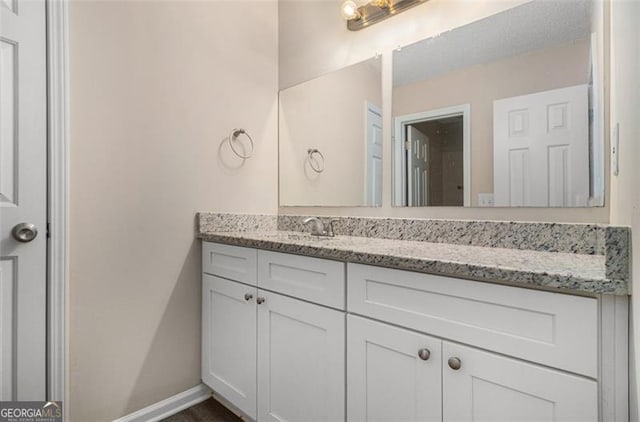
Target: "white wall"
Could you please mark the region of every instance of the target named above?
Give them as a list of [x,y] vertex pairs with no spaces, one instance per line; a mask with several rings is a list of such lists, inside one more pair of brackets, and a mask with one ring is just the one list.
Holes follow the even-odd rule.
[[[280,94],[279,135],[279,161],[280,203],[290,205],[311,205],[319,203],[335,205],[361,205],[365,203],[366,129],[366,102],[381,107],[381,97],[382,83],[379,62],[369,60],[283,90]],[[324,171],[316,174],[307,163],[307,151],[311,148],[318,149],[324,156]]]
[[631,295],[630,342],[630,395],[631,421],[640,421],[640,379],[637,374],[640,369],[640,293],[640,255],[640,171],[640,123],[639,119],[640,101],[640,31],[640,2],[636,0],[614,0],[611,5],[611,34],[612,54],[611,58],[612,70],[611,125],[620,124],[620,151],[619,176],[613,177],[611,185],[611,224],[627,225],[632,227],[632,290],[637,294]]
[[[345,22],[339,14],[341,0],[280,0],[279,14],[280,22],[280,53],[279,57],[280,87],[284,88],[371,57],[378,53],[383,53],[383,80],[391,77],[391,56],[393,49],[400,45],[406,45],[475,21],[528,2],[529,0],[472,1],[466,0],[432,0],[371,27],[355,32],[347,31]],[[281,207],[278,212],[286,214],[347,215],[479,219],[496,219],[542,221],[590,222],[606,223],[609,218],[608,199],[604,207],[594,208],[553,209],[511,208],[457,208],[447,207],[399,208],[391,206],[391,130],[384,130],[383,187],[383,206],[374,208],[360,207],[355,208],[339,207]],[[389,83],[383,87],[384,126],[389,129],[391,122],[391,88]],[[299,16],[314,17],[300,20]]]
[[[194,386],[200,383],[200,303],[201,299],[200,242],[193,237],[196,211],[271,213],[277,212],[277,3],[273,1],[109,1],[71,1],[70,10],[71,131],[69,393],[66,405],[71,421],[109,421]],[[242,165],[221,142],[234,127],[245,127],[257,141],[254,156]]]

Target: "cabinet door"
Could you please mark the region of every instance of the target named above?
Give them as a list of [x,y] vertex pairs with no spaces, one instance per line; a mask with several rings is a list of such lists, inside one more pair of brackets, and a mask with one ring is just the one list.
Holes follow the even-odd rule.
[[257,288],[209,275],[203,274],[202,331],[202,381],[236,407],[254,419],[256,418],[256,298]]
[[[443,342],[443,421],[506,422],[548,422],[576,421],[585,422],[598,420],[598,398],[597,383],[590,379],[570,374],[463,346]],[[456,370],[455,362],[449,363],[450,358],[458,358],[461,366]]]
[[442,376],[441,341],[437,339],[386,324],[350,315],[347,318],[347,384],[348,422],[373,421],[441,421],[442,411],[441,376]]
[[315,421],[329,422],[344,421],[345,413],[345,313],[276,294],[258,290],[259,302],[265,301],[258,305],[258,417],[260,421],[296,422]]

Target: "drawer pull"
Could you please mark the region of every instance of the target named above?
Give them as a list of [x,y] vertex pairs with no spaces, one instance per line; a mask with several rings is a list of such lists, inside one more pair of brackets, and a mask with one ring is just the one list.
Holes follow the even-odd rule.
[[451,369],[455,370],[459,370],[461,367],[461,360],[457,357],[452,357],[448,359],[448,364]]
[[265,302],[265,298],[263,297],[257,297],[256,301],[258,305],[263,304]]
[[253,297],[253,295],[249,293],[246,293],[244,296],[244,300],[246,301],[250,301]]
[[423,348],[419,350],[418,353],[419,358],[425,361],[429,359],[430,357],[430,352],[427,348]]

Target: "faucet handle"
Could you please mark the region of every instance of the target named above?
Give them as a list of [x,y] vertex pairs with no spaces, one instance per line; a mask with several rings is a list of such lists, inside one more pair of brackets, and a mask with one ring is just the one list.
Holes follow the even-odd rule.
[[334,237],[335,235],[333,223],[335,222],[339,222],[341,220],[337,218],[331,218],[328,223],[327,236]]

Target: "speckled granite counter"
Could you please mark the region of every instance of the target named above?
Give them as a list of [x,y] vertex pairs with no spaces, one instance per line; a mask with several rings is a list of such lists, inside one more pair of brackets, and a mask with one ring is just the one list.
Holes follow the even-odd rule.
[[593,255],[486,247],[417,241],[348,236],[337,236],[333,238],[318,238],[298,232],[272,231],[201,231],[197,236],[206,241],[222,243],[358,263],[436,274],[511,285],[580,294],[601,294],[628,295],[627,280],[608,279],[604,255]]

